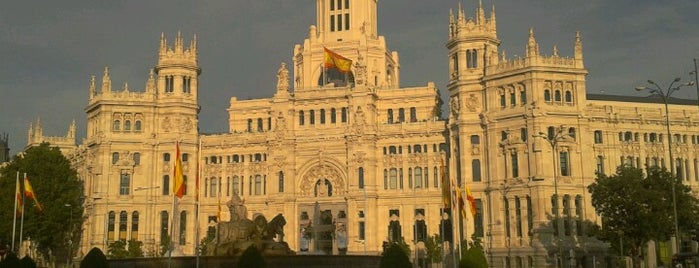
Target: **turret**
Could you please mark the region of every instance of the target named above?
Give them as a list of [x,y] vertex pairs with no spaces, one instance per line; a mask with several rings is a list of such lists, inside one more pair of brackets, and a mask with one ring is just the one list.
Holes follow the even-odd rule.
[[109,74],[109,67],[105,67],[103,76],[102,81],[101,93],[102,95],[106,95],[111,93],[111,80]]
[[577,31],[576,34],[575,38],[574,53],[574,58],[576,62],[576,67],[580,68],[584,68],[584,63],[582,47],[581,35],[579,31]]
[[158,78],[157,84],[158,94],[160,97],[173,96],[196,96],[198,76],[202,71],[198,66],[197,43],[195,35],[190,43],[189,47],[185,48],[183,44],[184,42],[179,31],[174,43],[174,47],[168,47],[165,35],[161,34],[158,62],[154,70]]

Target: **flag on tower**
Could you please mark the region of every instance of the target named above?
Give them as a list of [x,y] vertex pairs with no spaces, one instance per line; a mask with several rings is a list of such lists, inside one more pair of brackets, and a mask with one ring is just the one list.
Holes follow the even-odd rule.
[[352,60],[348,59],[324,47],[324,68],[336,68],[339,72],[346,73],[352,72],[351,71]]
[[184,180],[182,168],[182,163],[179,146],[179,141],[176,144],[176,157],[174,169],[174,183],[173,192],[176,197],[181,198],[185,195],[185,188],[186,186]]
[[24,180],[24,191],[25,197],[30,198],[34,201],[35,205],[40,212],[43,211],[43,208],[39,202],[30,183],[28,178],[25,177]]

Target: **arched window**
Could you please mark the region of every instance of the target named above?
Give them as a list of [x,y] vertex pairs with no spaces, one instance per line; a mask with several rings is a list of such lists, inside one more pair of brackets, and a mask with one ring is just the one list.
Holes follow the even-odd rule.
[[120,126],[121,124],[120,120],[114,120],[113,125],[113,129],[114,131],[118,131],[120,130]]
[[131,129],[131,121],[129,120],[125,120],[124,125],[124,130],[126,131],[130,131]]
[[248,119],[247,122],[247,132],[252,132],[252,127],[253,121],[252,119]]
[[556,102],[560,102],[561,100],[561,94],[560,90],[555,90],[554,95],[554,99]]
[[568,103],[572,103],[572,95],[571,91],[566,91],[565,94],[565,102]]
[[117,152],[113,152],[112,155],[112,162],[113,166],[115,163],[116,165],[119,159],[119,153]]
[[256,175],[254,179],[255,179],[254,184],[254,194],[257,195],[261,195],[262,193],[262,176],[260,175]]
[[132,214],[132,218],[131,225],[132,225],[131,230],[131,237],[130,239],[134,240],[138,240],[139,219],[139,213],[138,211],[134,211]]
[[127,233],[128,215],[126,211],[122,211],[120,212],[119,225],[119,239],[122,240],[127,240]]
[[314,125],[315,123],[315,112],[314,110],[310,110],[309,113],[309,123],[310,125]]
[[137,166],[140,165],[140,154],[139,152],[135,152],[133,155],[134,166],[135,165]]
[[257,118],[257,132],[262,132],[264,128],[264,126],[263,119],[261,118]]
[[422,168],[420,167],[416,167],[414,170],[414,182],[415,188],[421,188],[423,187],[422,172]]
[[108,238],[106,238],[110,241],[114,241],[115,222],[115,213],[114,211],[110,211],[108,214],[108,235],[107,233]]
[[347,109],[348,108],[344,107],[341,110],[341,121],[342,123],[346,123],[348,122],[348,118]]
[[125,172],[120,174],[120,186],[119,184],[120,195],[129,195],[130,191],[130,185],[131,175],[128,173]]
[[544,92],[544,99],[546,102],[550,102],[551,100],[551,93],[549,89],[545,89]]
[[299,125],[304,125],[305,121],[304,123],[304,111],[299,111]]
[[331,110],[330,119],[332,124],[336,123],[336,110],[335,108],[331,108]]
[[326,113],[325,109],[320,109],[320,124],[325,124],[326,122]]
[[218,192],[217,178],[216,177],[212,177],[210,180],[210,187],[209,196],[212,197],[216,197]]
[[410,110],[410,122],[417,122],[417,112],[415,107],[411,107]]
[[168,240],[169,235],[169,216],[168,211],[164,210],[160,212],[160,222],[161,220],[160,226],[160,237],[161,243]]
[[568,129],[568,134],[571,138],[575,139],[576,137],[576,132],[575,128],[572,127]]
[[389,172],[389,188],[392,189],[397,189],[398,176],[397,169],[395,168],[391,168]]
[[472,162],[472,177],[474,182],[480,182],[482,178],[481,177],[481,164],[479,159],[473,159]]
[[169,186],[170,184],[169,175],[164,175],[162,179],[162,185],[161,187],[162,191],[162,195],[169,195]]
[[404,108],[399,108],[398,113],[398,122],[401,122],[399,123],[405,122],[405,112]]
[[185,245],[186,243],[186,237],[187,217],[187,212],[185,211],[181,211],[180,216],[180,220],[179,241],[179,245]]
[[358,170],[358,188],[360,189],[364,189],[364,171],[363,167],[359,167]]
[[137,131],[141,131],[142,129],[141,123],[142,124],[140,120],[136,120],[134,126],[134,130]]

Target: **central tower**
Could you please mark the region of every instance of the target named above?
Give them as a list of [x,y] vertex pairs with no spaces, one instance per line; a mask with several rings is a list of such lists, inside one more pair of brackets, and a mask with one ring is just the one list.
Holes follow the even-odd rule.
[[387,50],[384,37],[378,35],[377,18],[377,0],[317,0],[317,25],[310,26],[308,36],[303,43],[295,46],[293,59],[294,65],[294,90],[304,90],[322,87],[352,87],[359,82],[355,80],[355,69],[348,75],[344,82],[329,84],[323,77],[325,71],[322,67],[324,60],[324,47],[340,55],[353,61],[353,67],[363,67],[360,77],[356,78],[369,87],[399,88],[399,60],[397,52]]

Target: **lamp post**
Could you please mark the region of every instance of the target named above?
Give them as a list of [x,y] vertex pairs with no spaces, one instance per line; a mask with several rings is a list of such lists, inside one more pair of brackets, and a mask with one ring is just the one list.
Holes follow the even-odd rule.
[[63,205],[66,207],[69,207],[70,209],[69,226],[70,224],[69,231],[69,238],[68,243],[69,245],[68,250],[68,254],[67,263],[69,267],[71,266],[72,254],[72,247],[73,227],[73,206],[67,203]]
[[547,133],[540,132],[532,136],[541,138],[545,141],[551,146],[552,154],[553,170],[554,190],[555,202],[556,206],[554,211],[555,231],[557,234],[557,248],[556,267],[562,267],[563,256],[561,246],[561,234],[559,230],[560,225],[559,204],[558,186],[557,184],[558,176],[557,159],[558,143],[567,139],[570,135],[566,132],[564,127],[560,126],[552,133],[547,134]]
[[[681,78],[677,77],[670,84],[667,89],[663,90],[658,84],[651,80],[646,81],[653,87],[640,86],[635,88],[638,91],[648,90],[651,94],[651,96],[656,96],[661,98],[664,104],[666,118],[665,118],[668,146],[668,150],[670,161],[670,168],[671,174],[674,180],[679,179],[675,177],[675,171],[674,158],[672,148],[672,136],[670,127],[669,108],[668,103],[673,92],[678,90],[684,86],[690,86],[694,85],[694,82],[688,82],[673,87],[676,83],[680,82]],[[675,243],[674,244],[676,253],[678,253],[680,248],[679,243],[680,238],[679,233],[677,208],[676,195],[676,181],[672,181],[672,196],[673,214]]]

